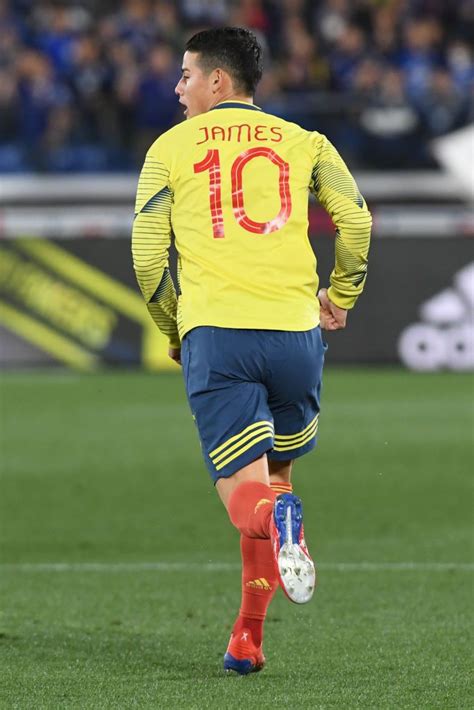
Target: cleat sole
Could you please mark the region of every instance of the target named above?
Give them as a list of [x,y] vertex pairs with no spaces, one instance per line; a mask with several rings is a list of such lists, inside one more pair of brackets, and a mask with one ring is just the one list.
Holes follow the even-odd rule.
[[305,540],[300,540],[302,525],[302,508],[300,499],[290,493],[277,498],[274,510],[274,523],[278,536],[279,548],[276,558],[278,572],[282,589],[288,598],[293,602],[299,604],[307,603],[312,598],[316,585],[316,570],[313,562],[306,550]]

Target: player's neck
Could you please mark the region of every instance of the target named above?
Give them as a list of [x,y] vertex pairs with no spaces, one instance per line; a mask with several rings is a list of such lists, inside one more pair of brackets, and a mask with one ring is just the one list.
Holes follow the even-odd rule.
[[223,93],[218,97],[216,98],[215,102],[211,108],[221,103],[226,102],[240,102],[244,103],[253,104],[253,97],[246,96],[234,93],[235,92],[226,92],[228,93]]

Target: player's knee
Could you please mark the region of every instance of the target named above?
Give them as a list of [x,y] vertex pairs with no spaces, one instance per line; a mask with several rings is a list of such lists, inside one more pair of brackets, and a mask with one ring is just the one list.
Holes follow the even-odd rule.
[[269,538],[269,522],[276,495],[268,485],[258,481],[251,481],[247,480],[236,487],[232,492],[229,499],[227,509],[232,524],[245,536],[252,538]]

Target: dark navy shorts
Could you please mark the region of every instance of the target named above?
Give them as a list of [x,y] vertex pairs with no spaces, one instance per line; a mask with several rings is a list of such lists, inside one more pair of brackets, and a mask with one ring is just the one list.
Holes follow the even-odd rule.
[[317,436],[323,363],[326,347],[322,340],[320,328],[302,332],[198,327],[186,334],[182,344],[181,357],[188,400],[198,429],[204,458],[215,483],[220,477],[228,477],[266,452],[272,460],[289,460],[303,455],[315,446]]

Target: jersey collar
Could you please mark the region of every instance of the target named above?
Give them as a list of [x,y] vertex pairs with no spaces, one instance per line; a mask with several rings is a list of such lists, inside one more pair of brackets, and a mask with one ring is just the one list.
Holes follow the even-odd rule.
[[262,109],[256,105],[250,104],[246,102],[236,101],[224,101],[215,106],[210,110],[230,108],[235,108],[251,110],[256,111],[262,111]]

